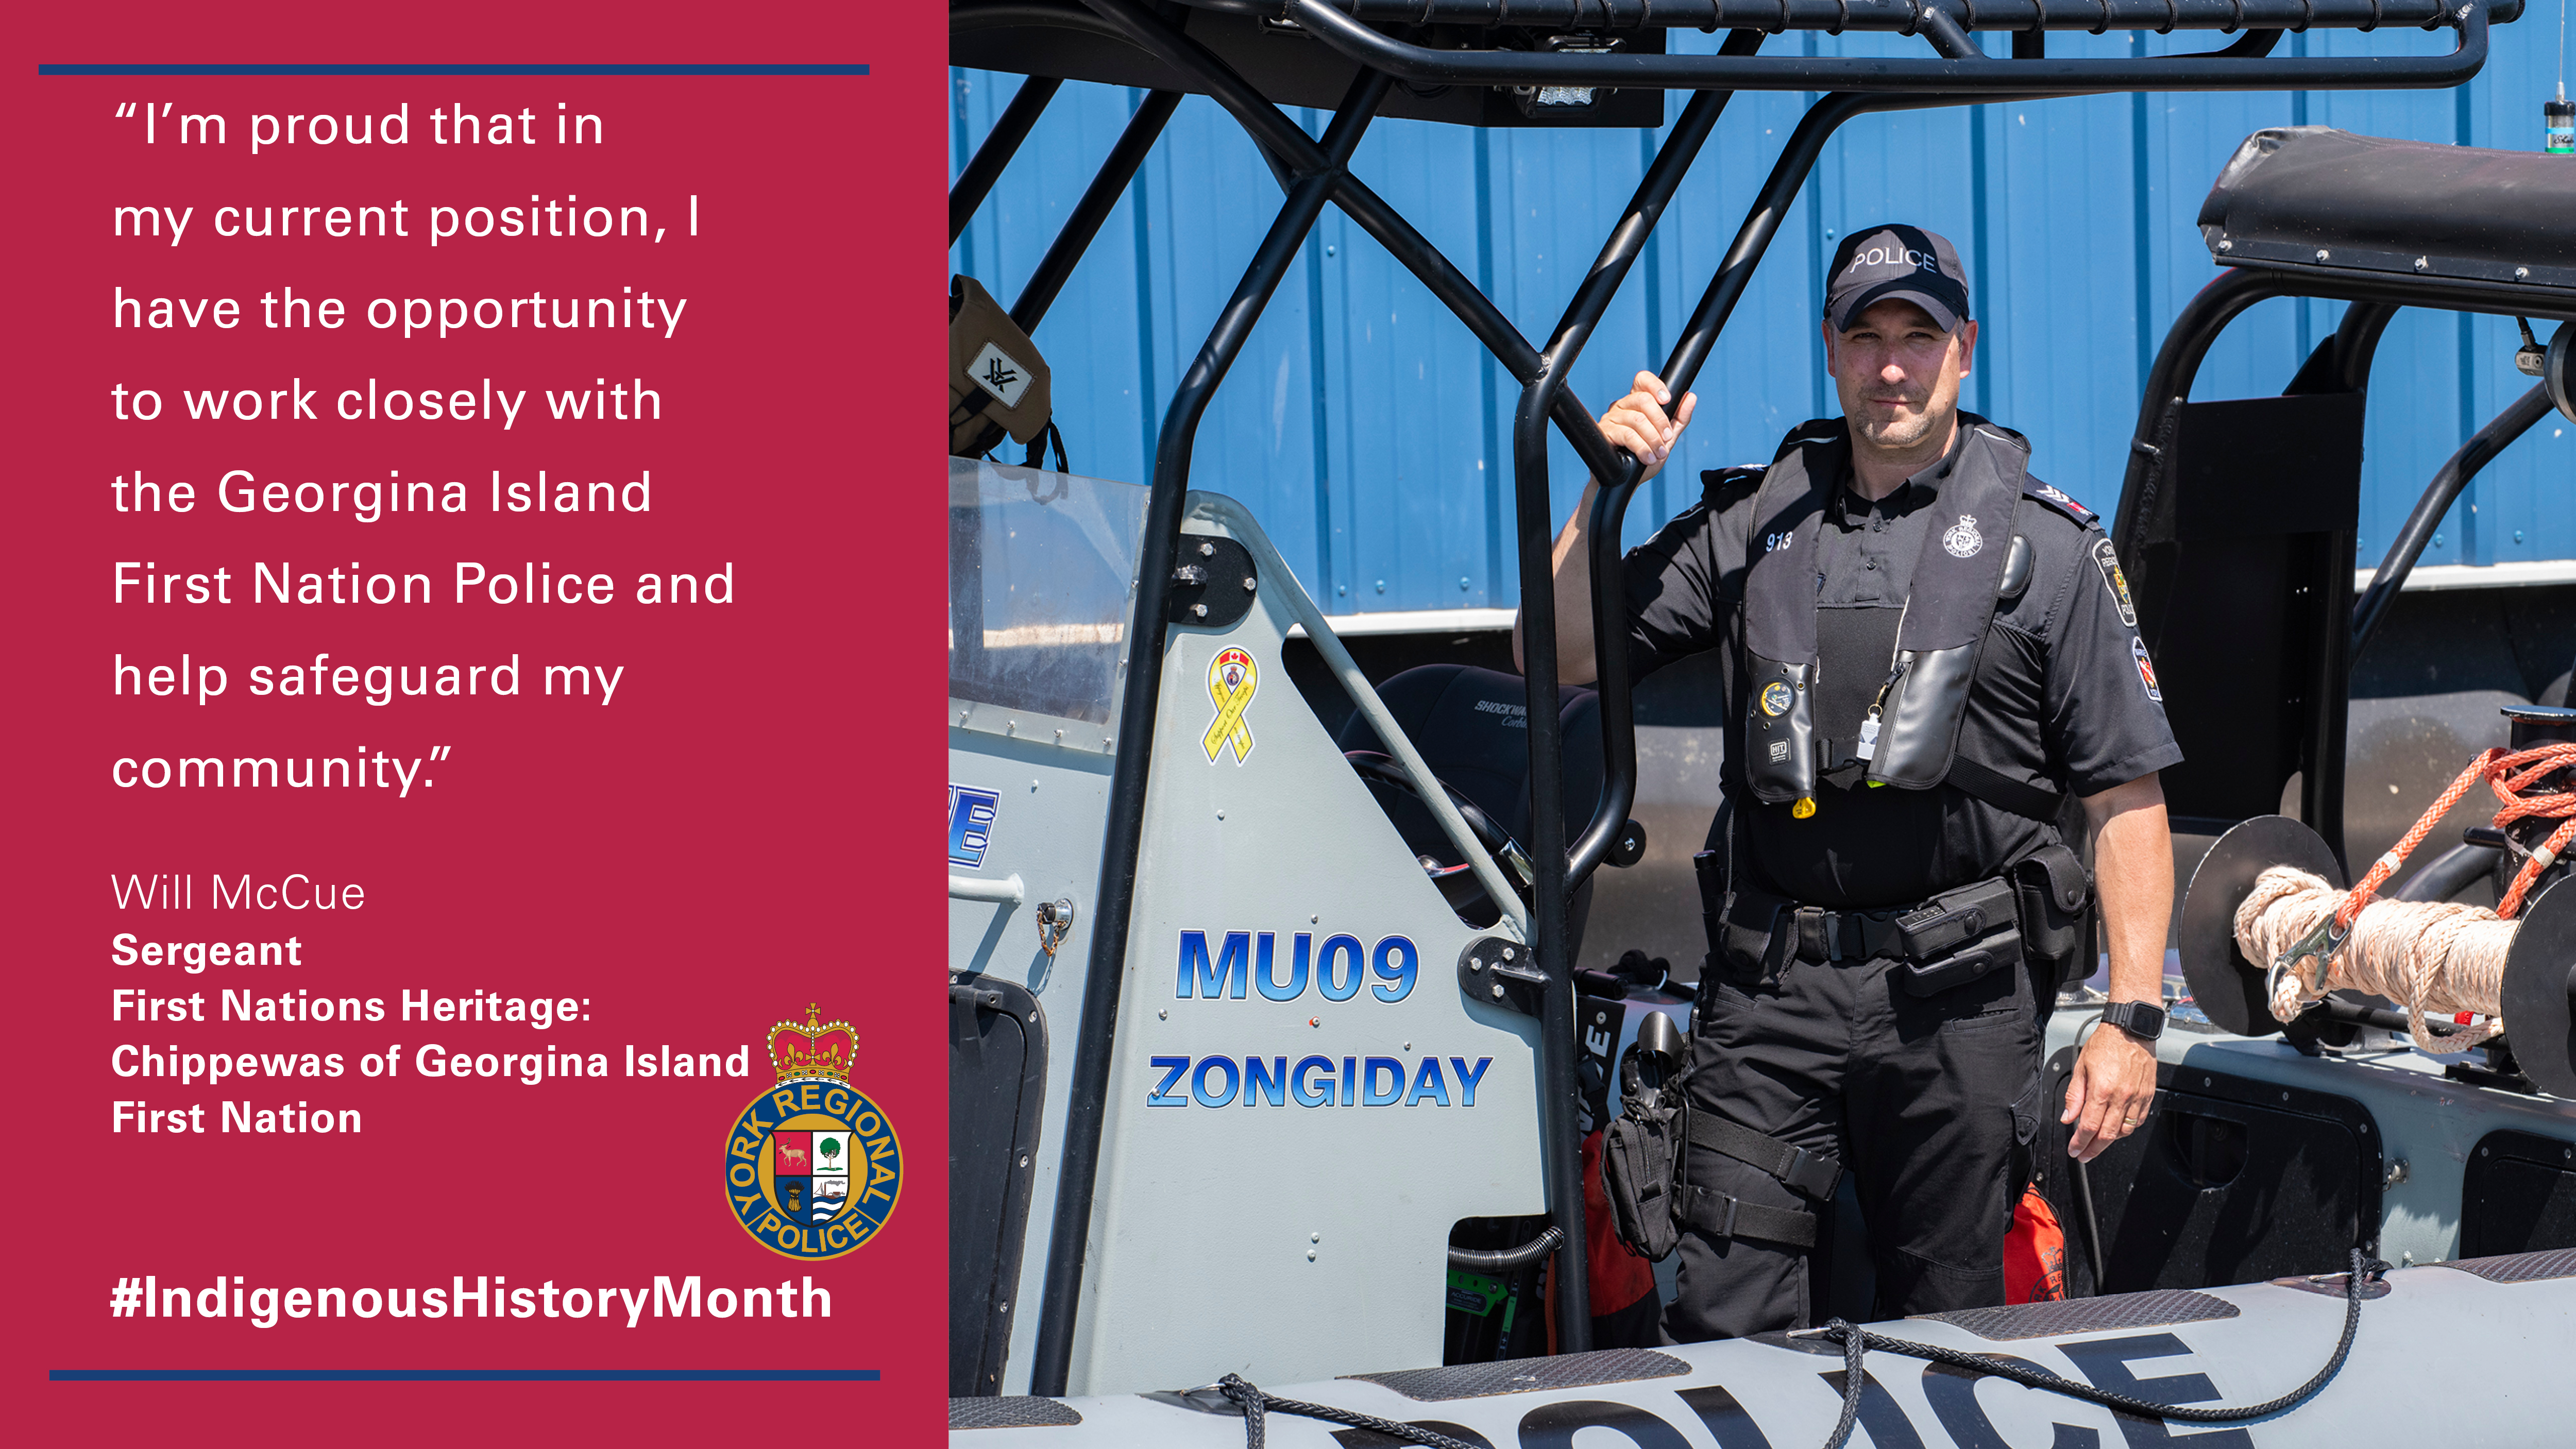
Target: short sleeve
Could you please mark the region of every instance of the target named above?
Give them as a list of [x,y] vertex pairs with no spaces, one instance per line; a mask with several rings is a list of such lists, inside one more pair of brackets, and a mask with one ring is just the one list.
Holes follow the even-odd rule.
[[2135,610],[2107,537],[2089,528],[2049,630],[2044,707],[2052,758],[2062,763],[2068,788],[2078,796],[2093,795],[2179,763],[2183,757],[2166,718],[2161,688],[2149,653],[2137,631]]
[[1629,618],[1628,658],[1631,679],[1640,678],[1689,654],[1716,646],[1718,572],[1714,552],[1715,510],[1703,499],[1671,520],[1651,538],[1628,553],[1622,567]]

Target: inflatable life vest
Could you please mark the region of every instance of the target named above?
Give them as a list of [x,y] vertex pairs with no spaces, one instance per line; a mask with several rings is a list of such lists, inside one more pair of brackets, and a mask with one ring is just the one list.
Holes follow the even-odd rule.
[[[1927,531],[1897,639],[1898,659],[1871,717],[1884,719],[1884,736],[1864,732],[1869,782],[1926,791],[1950,778],[1971,682],[2004,579],[2029,456],[2026,441],[1978,417],[1962,414],[1963,437],[1941,488],[1941,510],[1959,521]],[[1811,425],[1791,435],[1763,479],[1754,514],[1765,531],[1746,583],[1744,649],[1749,702],[1744,770],[1752,795],[1768,804],[1812,799],[1820,771],[1813,688],[1818,662],[1817,538],[1848,445],[1842,424]]]

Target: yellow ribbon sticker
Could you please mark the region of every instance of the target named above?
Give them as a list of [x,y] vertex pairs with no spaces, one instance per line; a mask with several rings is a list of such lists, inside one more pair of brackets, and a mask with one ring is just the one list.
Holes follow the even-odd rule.
[[1219,712],[1203,738],[1203,746],[1211,763],[1215,762],[1230,743],[1239,764],[1245,760],[1255,744],[1245,716],[1257,686],[1257,670],[1253,658],[1241,648],[1228,648],[1219,653],[1210,665],[1208,683],[1210,695]]

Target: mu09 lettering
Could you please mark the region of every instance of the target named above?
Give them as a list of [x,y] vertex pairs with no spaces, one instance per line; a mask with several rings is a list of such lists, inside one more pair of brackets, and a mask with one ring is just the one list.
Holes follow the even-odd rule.
[[1423,1055],[1416,1067],[1399,1058],[1383,1056],[1329,1056],[1317,1054],[1293,1059],[1288,1056],[1151,1056],[1148,1063],[1158,1077],[1148,1093],[1147,1107],[1412,1107],[1425,1106],[1474,1108],[1480,1084],[1493,1058]]
[[1261,999],[1281,1003],[1295,1001],[1311,988],[1327,1002],[1351,1001],[1366,983],[1371,998],[1391,1005],[1408,997],[1418,978],[1420,954],[1413,941],[1402,935],[1386,935],[1369,948],[1355,935],[1335,934],[1325,937],[1318,949],[1314,933],[1295,932],[1283,953],[1277,932],[1224,931],[1212,953],[1207,931],[1180,931],[1175,992],[1176,999],[1245,1000],[1255,988]]

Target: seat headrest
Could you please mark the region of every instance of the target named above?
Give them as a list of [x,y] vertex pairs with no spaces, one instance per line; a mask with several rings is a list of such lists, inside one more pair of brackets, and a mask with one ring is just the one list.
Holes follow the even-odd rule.
[[[1526,684],[1521,676],[1456,664],[1433,664],[1404,671],[1377,686],[1380,697],[1437,777],[1474,801],[1516,839],[1527,842],[1530,824]],[[1569,833],[1581,831],[1600,798],[1602,778],[1598,697],[1590,688],[1561,688],[1559,720],[1563,765],[1563,799]],[[1354,712],[1337,741],[1344,751],[1387,749],[1363,716]]]

